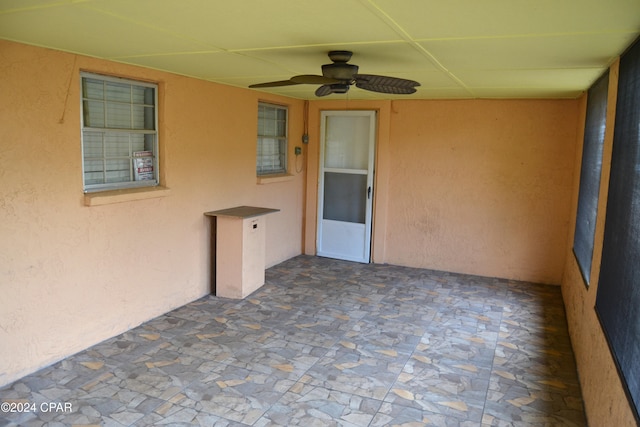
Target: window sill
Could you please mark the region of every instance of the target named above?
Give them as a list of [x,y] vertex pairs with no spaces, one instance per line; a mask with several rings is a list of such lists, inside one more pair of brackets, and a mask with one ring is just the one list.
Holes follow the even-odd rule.
[[171,189],[157,185],[156,187],[148,187],[129,189],[106,191],[94,193],[88,193],[84,195],[84,206],[96,206],[126,202],[140,200],[144,200],[154,198],[165,197],[169,195]]
[[277,175],[272,175],[258,176],[257,179],[257,183],[260,184],[267,184],[280,182],[284,182],[293,180],[295,176],[291,174],[281,174]]

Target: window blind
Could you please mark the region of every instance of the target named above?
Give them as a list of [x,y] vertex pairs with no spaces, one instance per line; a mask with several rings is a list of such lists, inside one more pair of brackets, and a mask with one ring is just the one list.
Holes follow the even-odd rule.
[[257,174],[262,175],[280,173],[286,173],[287,129],[287,108],[263,103],[260,103],[258,107],[258,130],[257,153]]
[[[85,190],[118,188],[157,183],[156,95],[156,85],[133,82],[120,79],[89,75],[82,75],[82,99],[83,127],[82,134],[84,178]],[[133,159],[137,153],[148,153],[154,163],[153,171],[156,179],[142,183],[136,181]]]

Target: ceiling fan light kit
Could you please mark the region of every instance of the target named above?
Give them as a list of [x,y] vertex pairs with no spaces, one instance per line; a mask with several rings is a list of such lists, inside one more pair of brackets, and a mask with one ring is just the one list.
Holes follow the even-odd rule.
[[248,86],[252,88],[263,88],[303,84],[317,84],[321,85],[314,93],[319,97],[335,93],[340,94],[347,93],[351,85],[355,84],[358,88],[370,91],[393,94],[410,94],[416,92],[416,88],[420,83],[410,80],[393,77],[367,74],[358,74],[359,69],[357,65],[346,63],[351,59],[352,51],[331,51],[327,54],[333,63],[321,65],[322,75],[302,75],[294,76],[287,80],[255,84]]

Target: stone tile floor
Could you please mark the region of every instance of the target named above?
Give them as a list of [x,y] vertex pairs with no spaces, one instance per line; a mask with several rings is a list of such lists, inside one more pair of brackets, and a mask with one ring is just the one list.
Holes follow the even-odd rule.
[[[378,426],[586,426],[586,421],[559,287],[385,265],[365,265],[301,255],[267,270],[265,285],[243,301],[206,296],[0,389],[0,402],[35,405],[36,412],[20,414],[0,413],[0,426],[57,426],[80,425],[123,426]],[[42,410],[41,404],[57,403],[58,407]]]

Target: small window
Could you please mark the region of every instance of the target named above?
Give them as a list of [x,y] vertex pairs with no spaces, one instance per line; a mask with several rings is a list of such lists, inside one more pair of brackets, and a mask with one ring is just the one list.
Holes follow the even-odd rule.
[[157,89],[157,85],[154,84],[92,74],[81,73],[82,142],[84,191],[89,192],[150,186],[158,186]]
[[589,90],[587,96],[587,104],[581,168],[573,250],[585,283],[589,286],[595,237],[595,233],[602,166],[603,150],[606,126],[606,118],[608,99],[609,74],[607,71]]
[[263,103],[259,103],[258,108],[258,125],[257,148],[257,175],[262,176],[278,174],[285,174],[287,171],[287,119],[288,111],[286,107]]

